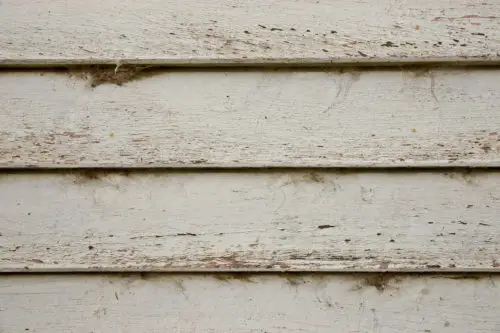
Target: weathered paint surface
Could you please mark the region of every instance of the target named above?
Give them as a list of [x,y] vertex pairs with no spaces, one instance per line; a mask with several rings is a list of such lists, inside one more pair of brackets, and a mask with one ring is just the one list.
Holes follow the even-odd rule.
[[500,166],[500,115],[498,111],[500,70],[467,70],[315,71],[237,71],[159,72],[101,71],[93,69],[89,72],[0,72],[0,142],[0,167],[265,167],[270,166],[313,167],[476,166]]
[[408,333],[441,332],[467,333],[474,332],[497,333],[500,329],[500,279],[498,275],[484,276],[404,276],[336,275],[286,275],[282,276],[214,275],[36,275],[12,276],[0,276],[0,332],[66,333],[111,332],[131,333],[146,332],[210,333],[215,332],[316,332],[320,333],[343,332]]
[[[445,167],[500,167],[499,69],[465,65],[500,65],[500,2],[495,0],[472,1],[430,0],[379,1],[323,0],[240,1],[224,0],[0,0],[0,67],[24,67],[0,71],[0,168],[10,168],[0,174],[0,274],[0,333],[29,332],[55,333],[222,332],[287,332],[460,333],[500,331],[500,275],[469,275],[462,272],[500,272],[500,173],[496,169],[465,171]],[[174,66],[242,66],[263,66],[257,69],[172,70]],[[440,167],[428,171],[409,169],[326,170],[322,167],[417,167]],[[112,66],[54,71],[33,67],[108,64]],[[91,168],[85,171],[18,172],[26,168]],[[250,170],[245,167],[296,167],[309,169]],[[392,272],[381,274],[339,274],[359,271]],[[420,63],[424,67],[376,68]],[[436,69],[437,64],[455,64],[455,69]],[[263,68],[296,65],[295,70]],[[327,69],[326,65],[346,66],[343,70]],[[144,170],[151,167],[183,169],[179,170]],[[154,70],[149,65],[173,66]],[[245,274],[254,270],[273,274]],[[107,274],[127,271],[141,274]],[[190,169],[212,167],[219,170]]]
[[79,173],[4,174],[0,179],[0,270],[5,272],[62,271],[343,271],[498,271],[500,267],[500,225],[498,219],[500,208],[500,172],[397,172],[273,171],[251,172],[147,172],[113,173],[87,171]]
[[255,1],[209,0],[123,0],[118,2],[111,0],[2,0],[0,7],[0,65],[25,64],[118,63],[128,62],[164,64],[281,63],[287,62],[299,64],[343,62],[468,61],[475,59],[479,61],[500,60],[500,3],[496,0],[468,1],[433,0],[413,0],[397,1],[391,0],[367,1],[333,0],[326,1],[306,0]]

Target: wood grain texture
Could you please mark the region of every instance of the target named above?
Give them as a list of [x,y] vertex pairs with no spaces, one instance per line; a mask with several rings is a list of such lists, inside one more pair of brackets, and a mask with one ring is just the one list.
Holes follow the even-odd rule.
[[186,172],[132,173],[96,173],[87,171],[80,173],[5,174],[0,180],[0,272],[123,271],[490,271],[497,272],[500,266],[499,244],[500,172],[368,172],[356,173],[289,171],[283,172]]
[[96,63],[140,63],[178,65],[264,64],[268,63],[311,64],[346,63],[387,63],[441,61],[464,62],[477,61],[482,62],[500,62],[500,3],[495,0],[470,1],[432,0],[414,0],[396,1],[392,0],[366,1],[336,0],[323,1],[303,0],[295,1],[167,0],[124,0],[119,2],[111,0],[2,0],[0,7],[0,65],[50,65]]
[[41,275],[7,276],[0,276],[0,332],[66,333],[111,332],[133,333],[166,332],[192,333],[231,332],[354,332],[398,333],[445,332],[467,333],[474,332],[495,333],[500,330],[500,304],[500,276],[388,276],[352,275],[256,275],[142,275]]
[[68,167],[394,167],[500,166],[500,115],[499,70],[478,70],[308,71],[274,70],[270,71],[209,71],[137,72],[129,70],[116,73],[112,70],[79,72],[0,72],[0,142],[0,167]]

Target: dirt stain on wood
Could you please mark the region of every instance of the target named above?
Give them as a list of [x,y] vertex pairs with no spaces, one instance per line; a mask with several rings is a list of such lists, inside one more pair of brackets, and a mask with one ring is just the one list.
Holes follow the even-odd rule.
[[72,181],[76,184],[84,184],[86,183],[100,181],[104,175],[99,171],[91,170],[83,170],[81,171],[73,173],[74,181]]
[[383,292],[390,288],[393,289],[399,289],[398,284],[401,280],[393,273],[376,273],[372,274],[368,274],[351,290],[359,290],[364,289],[368,287],[373,287],[379,292]]
[[456,275],[444,276],[447,278],[455,280],[480,280],[481,278],[481,276],[476,274],[459,274],[461,275]]
[[157,75],[161,73],[165,73],[165,71],[155,70],[150,66],[134,66],[130,65],[118,66],[105,66],[96,65],[79,68],[69,69],[69,75],[70,77],[87,80],[92,88],[105,84],[113,84],[119,86],[121,86],[129,82],[138,80]]
[[305,174],[303,178],[305,181],[309,181],[317,183],[323,183],[325,182],[325,178],[321,174],[313,172],[311,172],[306,174]]
[[326,177],[324,173],[318,172],[308,172],[306,173],[293,173],[288,176],[286,181],[281,185],[284,186],[290,185],[297,186],[304,184],[323,184],[334,183]]
[[214,279],[215,279],[224,283],[229,283],[233,281],[240,281],[250,283],[256,283],[255,281],[251,279],[252,274],[244,273],[220,273],[213,275]]
[[285,278],[287,284],[295,287],[302,284],[304,284],[307,282],[300,276],[294,275],[290,275],[290,274],[286,276],[282,276]]
[[476,183],[476,179],[477,173],[471,170],[463,170],[465,171],[460,171],[446,172],[443,174],[447,177],[454,180],[465,183],[467,185],[473,185]]
[[131,172],[127,170],[99,170],[87,169],[89,170],[83,169],[85,170],[80,170],[71,172],[73,179],[73,183],[76,184],[81,185],[93,182],[98,182],[103,181],[107,177],[111,175],[125,177],[131,177]]

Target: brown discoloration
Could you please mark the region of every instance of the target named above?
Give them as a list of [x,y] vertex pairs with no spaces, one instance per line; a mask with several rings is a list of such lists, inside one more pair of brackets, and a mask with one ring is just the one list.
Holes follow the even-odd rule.
[[414,68],[408,69],[409,70],[402,73],[406,74],[405,72],[409,73],[410,75],[411,73],[414,78],[425,77],[429,77],[430,75],[430,69],[425,67],[418,67]]
[[478,174],[473,171],[469,170],[464,170],[466,171],[446,172],[443,174],[451,179],[464,182],[469,185],[472,185],[476,183],[476,175]]
[[455,280],[480,280],[481,278],[481,276],[476,274],[462,274],[458,275],[443,275],[444,277]]
[[[459,160],[470,160],[476,158],[482,158],[491,159],[500,149],[500,137],[496,131],[490,132],[486,130],[479,130],[472,133],[462,134],[458,133],[455,138],[450,138],[441,142],[435,142],[433,148],[436,154],[425,153],[421,151],[422,147],[419,145],[403,144],[401,145],[411,147],[415,150],[400,160],[402,161],[409,159],[428,159],[438,155],[442,158],[450,163]],[[435,79],[435,72],[432,72],[428,75],[421,71],[412,73],[412,75],[428,76],[430,84],[429,85],[430,94],[436,103],[440,101],[439,97],[436,93],[435,88],[436,84]]]
[[332,181],[326,178],[324,173],[320,172],[309,172],[307,173],[291,173],[286,179],[283,183],[282,186],[292,185],[296,186],[300,184],[325,184],[329,183],[335,185]]
[[316,284],[322,284],[326,282],[331,275],[323,272],[310,273],[298,272],[281,272],[283,273],[278,273],[272,274],[278,276],[285,281],[285,283],[293,287],[297,287],[297,286],[311,283]]
[[287,284],[291,286],[296,287],[302,284],[305,284],[306,282],[306,281],[301,275],[297,274],[280,274],[280,278],[281,277],[285,279]]
[[392,273],[378,273],[376,274],[370,274],[365,277],[353,290],[358,290],[367,287],[374,287],[377,291],[382,292],[389,288],[398,289],[397,284],[402,280]]
[[223,274],[214,274],[213,277],[217,280],[226,283],[228,283],[235,280],[238,281],[252,283],[256,283],[255,281],[250,278],[255,274],[241,273],[225,273]]
[[325,182],[325,178],[323,176],[318,173],[312,172],[311,172],[304,175],[304,180],[308,180],[317,183],[321,183]]
[[184,284],[184,280],[181,278],[182,279],[175,278],[173,281],[176,288],[178,290],[183,294],[185,295],[186,293],[186,288]]
[[351,81],[352,83],[360,81],[361,75],[361,71],[357,69],[353,69],[348,72],[350,76]]
[[86,169],[82,170],[71,172],[73,179],[73,183],[81,185],[86,183],[103,181],[107,176],[112,175],[116,176],[129,177],[131,176],[131,172],[126,170],[103,170]]
[[314,251],[305,252],[297,251],[288,255],[291,260],[305,260],[303,261],[312,260],[318,260],[341,261],[356,261],[364,259],[371,259],[371,257],[364,258],[359,256],[347,255],[341,255],[334,253],[330,253],[327,251],[321,251],[312,250]]
[[103,84],[112,84],[120,86],[126,83],[137,80],[156,75],[160,73],[165,73],[165,71],[151,70],[151,66],[131,66],[127,65],[121,66],[96,66],[98,65],[77,69],[73,69],[69,71],[69,76],[79,79],[87,80],[92,88],[96,87]]
[[[256,263],[249,263],[244,256],[242,257],[236,253],[227,253],[220,256],[214,257],[208,256],[204,258],[200,259],[201,264],[204,268],[229,269],[233,269],[258,268],[262,266],[262,264]],[[174,267],[177,265],[173,262],[165,265]],[[276,265],[272,265],[273,267]]]
[[90,182],[100,181],[104,175],[100,171],[90,170],[84,170],[74,173],[74,183],[77,184],[84,184]]

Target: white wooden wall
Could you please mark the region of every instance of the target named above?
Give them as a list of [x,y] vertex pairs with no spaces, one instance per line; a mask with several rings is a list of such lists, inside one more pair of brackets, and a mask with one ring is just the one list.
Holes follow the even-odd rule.
[[500,171],[500,5],[499,1],[403,0],[356,1],[340,0],[283,0],[279,1],[177,0],[0,0],[0,333],[29,332],[55,333],[162,332],[350,332],[354,333],[439,332],[500,332]]

